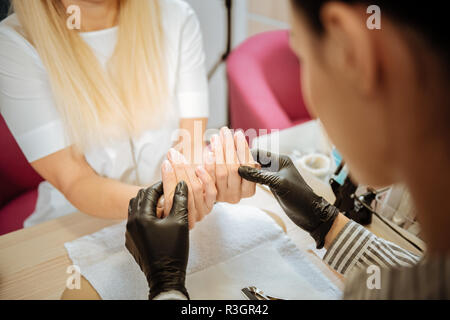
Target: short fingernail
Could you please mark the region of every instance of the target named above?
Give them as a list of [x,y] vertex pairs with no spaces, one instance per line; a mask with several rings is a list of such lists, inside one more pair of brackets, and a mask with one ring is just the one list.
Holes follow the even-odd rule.
[[231,133],[230,129],[227,127],[222,127],[221,132],[225,135],[230,135]]
[[245,139],[245,137],[242,131],[241,132],[240,130],[235,133],[235,134],[238,139]]
[[163,163],[162,167],[164,172],[172,172],[173,170],[172,166],[168,160],[164,160]]
[[171,161],[177,164],[179,164],[185,162],[186,160],[182,154],[178,151],[173,148],[172,148],[170,149],[169,150],[169,157]]

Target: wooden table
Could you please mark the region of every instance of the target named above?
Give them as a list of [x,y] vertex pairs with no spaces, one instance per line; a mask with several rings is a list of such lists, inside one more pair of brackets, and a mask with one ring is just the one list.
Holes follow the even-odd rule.
[[[96,218],[80,213],[75,213],[39,225],[7,234],[0,237],[0,299],[59,299],[65,288],[66,281],[69,275],[66,271],[68,266],[72,264],[64,247],[64,243],[95,232],[105,227],[110,226],[120,221],[107,220]],[[281,217],[287,227],[287,232],[301,249],[307,250],[312,241],[306,233],[294,226],[286,216],[270,193],[258,186],[256,195],[251,198],[242,200],[242,204],[253,205],[270,211]],[[330,269],[311,253],[311,258],[338,286],[342,287],[342,281]],[[327,191],[325,187],[321,186],[315,189],[322,189],[322,193]]]
[[94,232],[118,222],[118,221],[98,219],[81,213],[75,213],[39,225],[7,234],[0,237],[0,299],[59,299],[64,289],[66,280],[70,276],[66,272],[68,266],[72,264],[64,247],[64,243]]
[[[120,221],[98,219],[81,213],[75,213],[29,228],[20,230],[0,237],[0,299],[59,299],[65,289],[65,284],[68,277],[67,268],[72,264],[64,247],[64,243],[95,232],[105,227],[110,226]],[[252,205],[273,212],[282,219],[287,228],[287,233],[301,250],[306,251],[314,264],[339,288],[343,288],[343,278],[325,265],[311,249],[314,243],[310,236],[292,223],[282,210],[271,194],[264,188],[258,187],[254,197],[242,200],[241,204]],[[334,196],[330,188],[318,180],[309,176],[306,172],[302,172],[306,180],[317,193],[323,196],[329,201],[334,201]],[[410,250],[407,243],[402,243],[400,238],[388,230],[383,229],[383,225],[375,222],[371,229],[377,234],[397,243]]]

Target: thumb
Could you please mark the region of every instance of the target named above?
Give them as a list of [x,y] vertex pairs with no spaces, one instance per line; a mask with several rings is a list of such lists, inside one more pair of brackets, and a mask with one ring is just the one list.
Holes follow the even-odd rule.
[[252,167],[246,166],[241,166],[238,170],[240,176],[245,179],[249,181],[269,186],[271,189],[276,190],[279,188],[280,182],[281,180],[276,172],[273,172],[261,170]]
[[185,218],[186,223],[187,223],[188,211],[188,187],[185,181],[180,181],[177,185],[174,194],[173,199],[173,203],[172,208],[169,214],[169,216],[173,216],[179,218]]
[[140,207],[138,210],[139,214],[145,215],[156,216],[156,209],[158,200],[163,192],[163,188],[161,180],[148,188],[137,194],[140,201]]

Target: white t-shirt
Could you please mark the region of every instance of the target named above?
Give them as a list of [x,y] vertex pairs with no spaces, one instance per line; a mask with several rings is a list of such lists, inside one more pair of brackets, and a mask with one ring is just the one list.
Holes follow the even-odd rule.
[[[102,147],[85,153],[85,159],[98,175],[122,181],[130,184],[147,185],[160,179],[160,165],[167,151],[172,144],[171,134],[178,128],[180,118],[197,118],[208,117],[208,87],[204,63],[204,55],[200,25],[194,12],[188,4],[181,0],[160,0],[165,38],[168,85],[171,103],[175,112],[160,128],[146,131],[139,138],[117,141],[112,145]],[[56,109],[46,70],[35,48],[20,34],[21,26],[15,14],[0,22],[0,110],[9,128],[29,163],[72,145],[66,136],[62,120]],[[38,187],[39,195],[35,211],[25,222],[25,226],[30,226],[77,210],[48,182],[44,182]],[[116,44],[118,27],[92,32],[80,33],[85,42],[91,47],[100,63],[104,66],[112,54]]]

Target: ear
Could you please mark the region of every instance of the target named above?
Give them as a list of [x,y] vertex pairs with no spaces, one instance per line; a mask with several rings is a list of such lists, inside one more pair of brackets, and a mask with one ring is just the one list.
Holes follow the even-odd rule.
[[364,6],[356,5],[350,5],[339,2],[328,2],[321,8],[320,17],[325,30],[324,35],[326,42],[329,61],[334,64],[334,68],[339,68],[339,74],[348,78],[347,80],[352,82],[355,88],[359,89],[361,94],[368,95],[374,92],[377,85],[378,76],[378,61],[375,50],[377,37],[379,30],[371,30],[367,27],[366,22],[369,17]]

